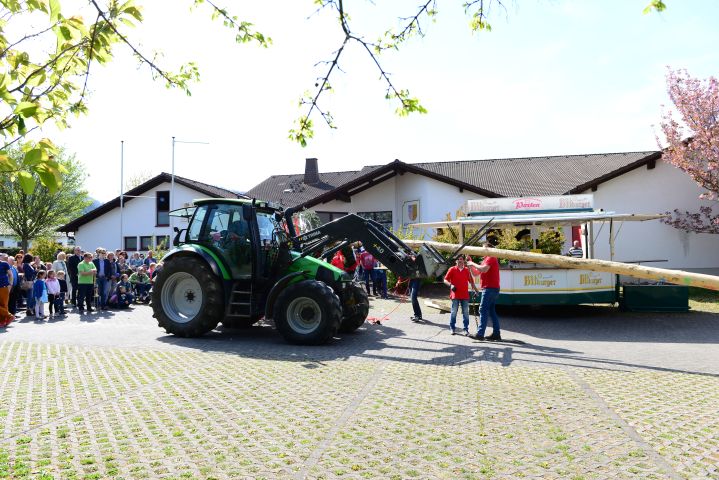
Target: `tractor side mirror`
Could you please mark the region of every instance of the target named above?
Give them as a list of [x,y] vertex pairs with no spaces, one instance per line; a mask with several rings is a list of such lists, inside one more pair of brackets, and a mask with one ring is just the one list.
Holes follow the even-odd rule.
[[173,246],[175,247],[179,246],[180,242],[180,237],[182,230],[181,230],[176,226],[172,228],[175,233],[175,236],[173,240]]

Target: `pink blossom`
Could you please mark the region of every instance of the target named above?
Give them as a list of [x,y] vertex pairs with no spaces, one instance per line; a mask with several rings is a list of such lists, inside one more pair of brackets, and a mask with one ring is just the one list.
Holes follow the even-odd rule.
[[[667,86],[669,95],[681,118],[681,123],[674,118],[671,112],[663,110],[661,128],[667,144],[662,157],[667,161],[688,174],[705,192],[700,195],[700,199],[714,201],[719,200],[719,80],[713,77],[703,80],[691,77],[686,70],[669,70],[667,74]],[[714,213],[711,206],[701,206],[698,212],[679,211],[669,212],[671,216],[664,222],[679,229],[701,233],[719,233],[719,213]]]

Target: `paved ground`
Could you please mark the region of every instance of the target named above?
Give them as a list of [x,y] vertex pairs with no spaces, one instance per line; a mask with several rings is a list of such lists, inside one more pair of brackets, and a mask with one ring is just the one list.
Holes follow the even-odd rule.
[[20,321],[0,334],[0,478],[583,478],[719,478],[719,314],[624,314],[604,307],[555,310],[515,310],[502,312],[504,337],[526,343],[480,343],[447,333],[447,316],[425,310],[426,324],[411,324],[409,305],[394,300],[374,302],[370,316],[383,319],[381,325],[368,325],[321,348],[287,346],[269,325],[242,331],[218,331],[199,339],[180,339],[162,334],[144,305],[131,312],[93,314],[49,322]]

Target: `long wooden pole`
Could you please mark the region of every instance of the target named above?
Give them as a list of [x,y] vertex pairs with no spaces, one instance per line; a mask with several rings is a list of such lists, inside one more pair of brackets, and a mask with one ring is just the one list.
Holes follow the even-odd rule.
[[[676,270],[657,268],[596,259],[588,259],[546,254],[471,246],[465,246],[461,251],[466,254],[480,256],[491,256],[504,259],[549,265],[564,268],[580,269],[605,272],[665,282],[714,290],[719,290],[719,276],[715,276]],[[460,245],[429,241],[409,240],[403,240],[407,245],[413,248],[417,248],[424,243],[430,245],[441,251],[454,252]]]

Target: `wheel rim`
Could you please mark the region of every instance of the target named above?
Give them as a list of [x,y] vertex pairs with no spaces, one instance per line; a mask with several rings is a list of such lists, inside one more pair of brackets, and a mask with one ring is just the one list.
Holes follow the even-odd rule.
[[300,297],[293,300],[289,305],[287,311],[287,318],[289,326],[296,332],[302,334],[308,334],[317,329],[321,322],[322,318],[322,312],[318,303],[310,298],[304,297]]
[[163,285],[161,297],[161,302],[163,310],[168,317],[173,321],[177,323],[186,323],[194,319],[200,311],[203,303],[203,296],[201,287],[199,282],[195,277],[188,273],[182,272],[178,272],[169,276]]

